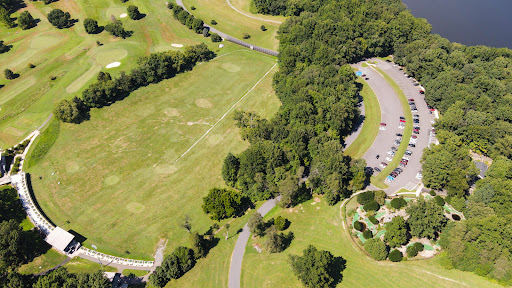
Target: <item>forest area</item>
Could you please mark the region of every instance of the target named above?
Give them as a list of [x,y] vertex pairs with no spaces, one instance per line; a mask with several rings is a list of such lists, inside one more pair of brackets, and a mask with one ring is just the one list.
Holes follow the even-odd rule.
[[[442,246],[447,252],[443,259],[444,267],[473,272],[508,284],[512,279],[511,193],[507,186],[511,178],[512,133],[512,49],[481,46],[465,46],[432,34],[430,24],[424,19],[415,18],[399,0],[277,1],[253,0],[253,5],[263,14],[292,16],[278,30],[280,71],[274,76],[273,84],[282,105],[277,115],[269,120],[261,119],[256,115],[240,112],[236,118],[243,137],[251,143],[250,148],[238,155],[228,155],[222,172],[226,183],[254,200],[268,198],[279,193],[286,199],[284,206],[293,205],[303,198],[298,183],[304,187],[303,191],[324,194],[331,204],[350,195],[364,184],[364,163],[356,159],[350,159],[342,153],[343,138],[350,132],[352,120],[360,113],[354,104],[359,89],[348,64],[370,57],[393,55],[395,62],[405,67],[408,74],[419,80],[426,89],[425,96],[428,104],[438,109],[442,116],[435,126],[440,144],[425,150],[423,158],[423,181],[428,188],[448,191],[448,203],[468,215],[467,220],[449,225],[442,233]],[[469,154],[469,150],[493,158],[494,162],[485,179],[476,182],[477,189],[470,196],[469,189],[476,179],[477,171]]]

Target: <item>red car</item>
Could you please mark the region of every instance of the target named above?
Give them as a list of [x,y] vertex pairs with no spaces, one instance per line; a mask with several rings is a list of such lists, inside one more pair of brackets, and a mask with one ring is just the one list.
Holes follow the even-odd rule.
[[410,98],[412,99],[408,99],[409,102],[414,102],[414,99]]
[[416,139],[417,139],[417,135],[412,135],[411,138]]
[[386,126],[386,123],[380,123],[380,126]]
[[419,91],[420,94],[424,94],[425,92],[422,90]]
[[402,120],[401,118],[400,122],[405,123],[406,121],[407,120]]

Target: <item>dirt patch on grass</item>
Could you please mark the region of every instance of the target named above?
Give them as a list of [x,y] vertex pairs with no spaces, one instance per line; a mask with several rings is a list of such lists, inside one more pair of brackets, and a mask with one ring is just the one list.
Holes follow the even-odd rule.
[[120,178],[119,177],[115,175],[113,175],[106,177],[104,180],[104,184],[108,186],[111,186],[117,184],[120,180]]
[[137,214],[142,212],[145,208],[145,206],[137,202],[130,202],[126,207],[127,210],[133,213],[135,213]]
[[207,109],[213,108],[213,104],[209,101],[205,99],[196,99],[195,102],[196,105],[201,108],[209,108]]

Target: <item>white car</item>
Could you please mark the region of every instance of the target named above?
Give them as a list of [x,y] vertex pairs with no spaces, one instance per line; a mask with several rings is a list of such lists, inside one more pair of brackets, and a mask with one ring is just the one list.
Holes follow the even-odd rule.
[[392,158],[388,157],[385,159],[390,162],[392,161]]
[[383,168],[387,167],[381,163],[379,166]]
[[406,127],[404,125],[400,125],[398,128],[400,129],[404,129]]
[[380,128],[378,129],[382,130],[386,130],[386,126],[380,126]]
[[410,160],[410,156],[408,156],[404,155],[402,159],[406,160]]
[[417,173],[416,178],[418,179],[422,179],[422,171],[421,171]]
[[416,139],[412,139],[412,137],[409,142],[409,144],[416,144],[417,140]]
[[393,156],[395,155],[395,152],[393,151],[388,151],[387,154]]

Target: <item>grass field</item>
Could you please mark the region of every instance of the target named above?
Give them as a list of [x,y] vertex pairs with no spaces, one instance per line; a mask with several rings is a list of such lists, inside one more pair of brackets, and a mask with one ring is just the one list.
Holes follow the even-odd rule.
[[382,76],[395,91],[399,99],[403,109],[406,122],[404,131],[403,132],[403,139],[404,139],[396,151],[396,155],[386,168],[383,169],[376,177],[372,178],[372,183],[375,184],[375,182],[383,182],[384,180],[389,174],[393,170],[397,168],[404,154],[408,147],[410,136],[411,138],[413,125],[412,122],[412,113],[406,97],[405,95],[398,85],[394,82],[390,76],[380,69],[374,66],[371,67],[382,75]]
[[[193,15],[203,20],[205,23],[210,24],[212,19],[219,23],[213,27],[231,36],[255,45],[277,51],[278,47],[278,41],[275,37],[279,26],[278,24],[250,18],[241,14],[240,14],[228,6],[226,0],[183,0],[184,4]],[[242,39],[244,33],[248,33],[251,37],[250,39]],[[267,29],[265,32],[260,29],[263,24]],[[195,6],[196,10],[191,10],[191,6]]]
[[116,268],[109,266],[103,266],[103,267],[99,264],[85,259],[75,258],[71,260],[62,267],[64,267],[71,273],[78,273],[82,272],[91,273],[95,272],[99,270],[102,270],[106,272],[118,272],[117,268]]
[[303,287],[294,275],[288,263],[289,254],[302,255],[302,251],[311,244],[320,249],[328,250],[336,256],[341,256],[347,261],[342,281],[337,287],[471,287],[503,287],[473,274],[456,270],[446,270],[441,267],[436,258],[422,261],[407,261],[398,263],[374,261],[356,249],[345,231],[343,230],[339,204],[333,207],[326,205],[325,201],[316,203],[312,200],[291,209],[281,209],[274,214],[274,216],[280,215],[287,218],[291,221],[290,230],[296,235],[290,247],[283,252],[278,254],[259,253],[250,245],[259,241],[251,239],[247,247],[242,269],[242,276],[241,287]]
[[379,124],[381,120],[381,114],[379,102],[374,92],[371,88],[365,81],[358,77],[358,82],[362,84],[363,88],[360,93],[363,98],[365,110],[365,118],[360,133],[356,139],[345,151],[345,153],[353,158],[361,158],[372,145],[379,131]]
[[[173,19],[171,11],[165,8],[164,2],[134,0],[124,4],[116,0],[89,1],[85,0],[65,0],[45,5],[41,2],[26,1],[27,7],[11,15],[16,18],[22,11],[27,10],[40,21],[36,27],[28,30],[22,30],[18,28],[8,29],[0,26],[0,39],[13,46],[9,52],[0,54],[0,67],[8,68],[21,75],[18,79],[8,81],[1,77],[0,85],[6,85],[0,89],[0,148],[6,148],[18,142],[46,120],[56,102],[79,94],[95,77],[99,70],[107,71],[114,76],[123,71],[131,69],[136,63],[136,58],[155,51],[180,50],[171,46],[172,43],[190,45],[205,42],[212,47],[216,46],[211,41],[191,32],[188,28]],[[122,19],[125,28],[134,32],[132,36],[126,39],[116,39],[104,32],[94,35],[85,34],[82,21],[88,17],[96,19],[102,26],[110,21],[111,15],[118,18],[120,14],[125,12],[128,5],[137,5],[141,12],[147,14],[143,19],[136,21],[126,18]],[[53,8],[59,8],[71,14],[72,18],[79,20],[73,27],[66,29],[58,29],[50,25],[45,16]],[[120,61],[122,66],[106,70],[105,65],[115,61]],[[30,62],[37,66],[32,69],[27,67]],[[98,46],[95,41],[99,41],[104,45]],[[56,80],[50,80],[50,76],[56,76]]]
[[18,271],[22,274],[34,274],[40,272],[45,271],[57,265],[66,259],[67,257],[61,254],[54,249],[50,249],[45,254],[40,256],[36,258],[31,262],[20,267]]
[[[189,148],[276,63],[274,59],[246,49],[236,51],[195,67],[193,71],[181,74],[174,78],[138,90],[124,100],[98,110],[92,110],[91,120],[78,125],[61,124],[59,137],[45,157],[29,170],[36,197],[43,210],[55,224],[66,229],[72,229],[87,238],[84,245],[96,244],[99,251],[123,257],[151,259],[159,238],[169,239],[168,250],[188,242],[185,230],[178,227],[181,218],[186,214],[192,218],[193,228],[204,233],[212,223],[201,210],[202,198],[212,186],[223,186],[220,172],[223,159],[228,152],[240,153],[248,144],[242,141],[232,119],[232,111],[201,141],[182,158],[175,162]],[[271,72],[236,108],[256,111],[265,117],[278,111],[279,103],[271,89]]]

